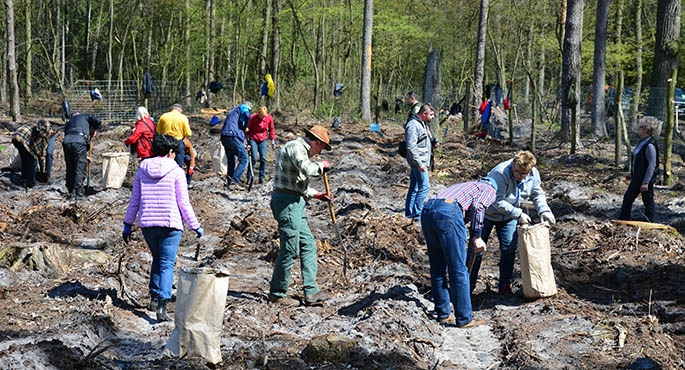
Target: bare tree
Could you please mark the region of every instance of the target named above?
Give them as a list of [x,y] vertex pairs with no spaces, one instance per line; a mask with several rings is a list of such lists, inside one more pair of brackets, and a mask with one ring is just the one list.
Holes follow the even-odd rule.
[[32,87],[33,83],[32,78],[32,60],[33,56],[32,43],[32,22],[31,24],[32,5],[30,1],[26,1],[25,4],[26,5],[25,12],[25,32],[26,36],[25,45],[25,95],[26,102],[32,98]]
[[362,120],[370,124],[371,122],[370,99],[371,91],[372,39],[373,13],[373,0],[364,0],[365,5],[364,9],[362,53],[362,58],[361,65],[362,75],[360,91],[360,102],[361,116]]
[[656,39],[653,62],[652,86],[648,110],[649,114],[665,122],[667,114],[673,114],[667,111],[667,99],[668,79],[671,77],[673,69],[677,69],[678,61],[679,46],[678,42],[680,31],[681,0],[662,0],[658,1]]
[[606,66],[606,53],[607,31],[609,12],[609,6],[610,0],[598,0],[596,13],[595,32],[595,42],[592,93],[592,104],[591,115],[593,131],[594,135],[600,137],[606,137],[607,133],[606,129],[605,92]]
[[6,47],[7,67],[9,80],[10,96],[10,114],[15,122],[20,118],[19,86],[18,85],[16,61],[15,40],[14,17],[14,7],[13,0],[5,0],[6,32]]
[[631,112],[630,116],[632,122],[637,122],[642,86],[642,77],[643,73],[642,56],[643,49],[642,38],[642,0],[636,0],[635,19],[635,54],[636,76],[636,84],[633,92],[631,106]]
[[575,154],[576,148],[581,146],[580,140],[579,123],[577,116],[579,112],[580,100],[580,62],[582,31],[582,24],[584,0],[568,0],[567,6],[564,43],[563,45],[562,78],[561,84],[563,92],[562,97],[561,134],[561,138],[562,142],[571,142],[571,154]]
[[269,37],[270,30],[272,17],[271,12],[273,6],[272,1],[274,0],[265,0],[264,24],[262,38],[262,43],[260,59],[260,75],[263,76],[267,73],[266,67],[267,65],[267,56]]
[[272,107],[276,110],[279,106],[279,74],[280,52],[280,22],[281,0],[274,0],[273,19],[272,17],[274,30],[272,37],[272,46],[271,69],[272,77],[276,88],[274,93],[274,97],[272,101]]
[[484,74],[485,52],[489,4],[489,0],[481,0],[479,18],[476,51],[474,70],[474,74],[472,99],[469,112],[470,121],[474,122],[478,122],[478,111],[483,93],[483,82]]

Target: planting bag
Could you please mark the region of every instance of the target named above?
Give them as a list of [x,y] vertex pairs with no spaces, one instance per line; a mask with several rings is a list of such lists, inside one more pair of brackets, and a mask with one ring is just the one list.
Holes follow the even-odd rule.
[[211,152],[212,162],[213,168],[217,174],[223,176],[227,176],[227,170],[228,166],[224,148],[219,139],[212,146],[210,150]]
[[544,223],[533,225],[522,225],[517,228],[518,234],[518,245],[524,296],[533,299],[554,296],[557,292],[551,261],[549,224]]
[[200,357],[213,364],[218,363],[222,361],[220,348],[224,311],[229,282],[229,276],[227,271],[210,268],[185,268],[180,271],[177,286],[177,299],[175,307],[175,327],[164,350],[165,355],[181,358],[186,357]]
[[102,187],[108,189],[118,189],[122,186],[125,179],[128,167],[130,154],[127,152],[120,152],[114,153],[103,153]]

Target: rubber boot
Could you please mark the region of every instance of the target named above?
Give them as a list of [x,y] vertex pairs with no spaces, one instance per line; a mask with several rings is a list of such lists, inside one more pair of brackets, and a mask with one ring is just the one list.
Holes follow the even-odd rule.
[[161,322],[164,321],[172,321],[171,317],[167,314],[167,301],[159,299],[161,300],[158,301],[158,305],[156,313],[157,315],[157,320]]

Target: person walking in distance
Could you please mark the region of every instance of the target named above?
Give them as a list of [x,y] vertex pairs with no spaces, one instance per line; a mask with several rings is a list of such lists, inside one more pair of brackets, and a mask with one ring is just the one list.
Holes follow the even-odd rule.
[[658,144],[654,136],[660,125],[660,121],[656,118],[651,116],[645,116],[639,120],[637,129],[640,141],[633,151],[631,158],[631,181],[624,195],[621,210],[619,216],[619,220],[630,220],[632,206],[637,196],[641,194],[645,210],[644,214],[648,222],[654,222],[655,214],[654,187],[658,174],[659,155]]
[[189,200],[185,173],[175,162],[178,146],[177,140],[169,135],[156,135],[152,147],[153,156],[141,162],[135,177],[131,195],[124,219],[124,225],[122,236],[125,243],[130,242],[133,224],[137,220],[152,255],[149,286],[151,300],[148,309],[155,311],[158,321],[170,321],[167,311],[167,302],[171,300],[176,256],[184,228],[183,221],[196,233],[198,238],[204,236],[204,231],[197,219]]
[[[234,187],[237,189],[242,189],[242,177],[248,165],[248,157],[245,139],[245,131],[249,122],[252,105],[249,101],[245,101],[232,109],[228,112],[221,131],[221,143],[224,148],[227,159],[227,187]],[[237,167],[236,164],[236,157],[237,159]]]
[[406,158],[410,168],[410,182],[405,203],[405,216],[411,220],[418,221],[423,207],[424,201],[430,189],[428,170],[430,163],[431,153],[433,144],[430,130],[427,124],[431,122],[435,115],[434,109],[429,103],[425,103],[420,108],[418,114],[412,116],[405,126],[405,138],[407,149],[407,154]]
[[267,139],[270,139],[271,147],[275,149],[275,137],[274,122],[272,116],[268,112],[267,107],[261,106],[256,113],[251,115],[247,128],[247,132],[252,161],[253,165],[259,161],[259,184],[264,183],[266,168],[266,161]]
[[330,135],[327,129],[318,124],[305,131],[305,137],[300,137],[286,143],[280,150],[276,161],[272,196],[270,204],[272,212],[278,224],[280,247],[278,256],[275,263],[268,298],[269,302],[293,305],[297,302],[287,296],[292,268],[298,256],[301,264],[305,305],[309,306],[322,305],[327,298],[321,291],[316,281],[317,271],[317,248],[304,211],[307,200],[314,198],[323,201],[334,201],[324,192],[319,192],[309,187],[309,178],[322,176],[331,166],[327,160],[316,162],[310,159],[325,150],[331,150]]

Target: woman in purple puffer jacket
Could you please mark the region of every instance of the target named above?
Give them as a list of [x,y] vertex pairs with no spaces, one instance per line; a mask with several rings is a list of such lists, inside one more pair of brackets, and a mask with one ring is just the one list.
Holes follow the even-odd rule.
[[185,173],[174,160],[178,149],[178,140],[168,135],[155,135],[152,147],[153,157],[141,162],[134,181],[131,197],[124,220],[123,240],[127,243],[130,239],[132,226],[136,218],[153,257],[151,268],[149,285],[151,300],[148,308],[152,311],[156,311],[158,321],[170,321],[166,305],[171,298],[176,256],[183,231],[183,219],[188,226],[197,233],[198,238],[203,237],[204,231],[196,217],[189,200]]

